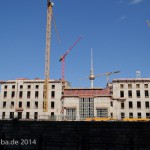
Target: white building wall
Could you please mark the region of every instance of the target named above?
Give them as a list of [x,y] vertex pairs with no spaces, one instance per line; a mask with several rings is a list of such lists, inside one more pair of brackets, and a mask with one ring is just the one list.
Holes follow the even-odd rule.
[[[19,102],[22,102],[22,107],[23,109],[22,114],[22,118],[26,118],[26,114],[27,112],[31,113],[29,118],[34,119],[34,113],[37,112],[38,114],[38,119],[43,119],[41,118],[45,115],[49,116],[54,115],[59,116],[61,115],[62,105],[60,100],[62,95],[62,85],[61,81],[50,81],[49,86],[50,90],[49,91],[48,112],[46,113],[43,112],[43,84],[44,84],[43,80],[11,80],[1,84],[0,99],[0,119],[2,118],[2,114],[5,113],[5,118],[10,118],[10,112],[14,112],[14,116],[17,117],[18,113],[18,112],[15,111],[15,108],[18,108]],[[112,117],[117,119],[121,119],[121,113],[124,113],[124,117],[126,118],[130,118],[129,113],[133,113],[133,118],[139,118],[138,113],[141,113],[141,118],[146,118],[149,113],[150,116],[150,78],[149,80],[143,79],[128,79],[124,80],[120,79],[116,80],[118,79],[112,81],[113,91],[112,98],[107,96],[105,97],[95,97],[94,100],[94,115],[96,118],[97,114],[97,107],[101,108],[103,107],[108,109],[108,117]],[[77,112],[77,116],[79,116],[79,97],[65,97],[64,100],[64,107],[72,107],[76,108]],[[23,94],[22,98],[19,98],[19,92],[23,90]],[[31,91],[31,94],[30,98],[27,97],[27,91]],[[141,108],[137,108],[137,102],[141,102]],[[132,92],[132,97],[129,97],[128,91],[131,90]],[[140,92],[140,97],[137,97],[136,91],[139,90]],[[38,98],[35,97],[35,91],[39,92]],[[56,96],[52,97],[51,96],[51,92],[54,91]],[[121,98],[120,91],[124,91],[124,96],[122,97]],[[129,108],[129,102],[132,102],[133,106],[132,108]],[[146,101],[147,102],[149,103],[149,107],[147,109],[145,105]],[[8,92],[7,93],[7,97],[5,99],[4,96],[4,91]],[[16,92],[14,98],[12,98],[12,91]],[[27,102],[30,102],[30,108],[27,108]],[[38,108],[35,108],[35,102],[38,102]],[[148,92],[148,97],[145,96],[145,91],[147,90]],[[14,102],[14,106],[12,109],[11,106],[11,102]],[[124,103],[124,108],[121,108],[121,103]],[[54,106],[52,109],[51,104],[53,102],[54,102]],[[3,107],[4,103],[5,101],[6,103],[6,107]],[[64,108],[64,115],[66,114],[66,110]],[[12,87],[14,84],[15,88],[13,90]],[[20,87],[22,84],[23,88],[21,90]],[[30,84],[31,88],[27,88]],[[36,85],[40,86],[36,89]],[[130,89],[129,85],[133,86]],[[5,86],[7,86],[7,89],[5,89]],[[139,87],[136,86],[139,85]]]
[[[150,108],[146,108],[145,104],[146,100],[149,104],[150,106],[150,98],[145,96],[145,90],[148,90],[148,94],[150,94],[150,80],[148,81],[142,81],[139,79],[131,79],[129,80],[125,80],[127,81],[122,80],[118,80],[118,82],[117,83],[114,79],[113,86],[113,97],[116,98],[121,98],[120,91],[124,91],[124,95],[125,96],[121,97],[127,99],[124,102],[124,108],[125,109],[121,108],[121,101],[118,101],[118,111],[117,115],[120,119],[121,117],[121,113],[123,113],[125,114],[125,118],[130,118],[129,113],[133,113],[133,118],[139,118],[138,113],[141,113],[141,118],[146,118],[146,113],[150,113]],[[129,97],[128,91],[131,90],[132,92],[132,97]],[[140,92],[140,97],[137,97],[136,91],[139,90]],[[133,106],[133,108],[129,108],[129,102],[132,102]],[[138,108],[137,106],[137,102],[140,102],[141,104],[141,108]],[[132,87],[128,86],[131,85]],[[137,86],[138,84],[139,86],[139,87]],[[148,85],[148,87],[145,86]],[[123,88],[122,86],[123,84]]]
[[[62,85],[61,81],[51,81],[49,84],[49,93],[48,108],[48,112],[43,112],[43,87],[44,83],[43,80],[13,80],[6,82],[1,85],[0,104],[0,118],[2,118],[2,114],[5,113],[5,118],[10,118],[10,112],[14,112],[14,117],[16,117],[18,116],[18,112],[15,111],[15,108],[18,108],[19,104],[19,102],[22,102],[22,107],[23,109],[22,114],[22,118],[26,118],[26,113],[28,112],[30,113],[30,117],[28,118],[34,119],[34,113],[37,112],[38,114],[38,119],[42,119],[44,115],[50,116],[53,115],[59,116],[60,114],[61,108],[61,104],[60,100],[62,95]],[[22,98],[19,98],[19,92],[22,91],[23,93]],[[27,97],[27,92],[30,91],[30,98]],[[54,97],[51,96],[51,92],[54,91],[55,95]],[[16,92],[15,93],[15,95],[12,99],[12,91]],[[35,97],[35,92],[38,91],[38,97]],[[11,106],[11,102],[14,102],[14,106],[12,109]],[[35,107],[35,102],[38,102],[38,108]],[[30,104],[30,108],[27,107],[27,102],[31,103]],[[4,97],[4,92],[7,92],[7,97]],[[3,107],[4,103],[5,101],[6,103],[6,107]],[[54,102],[54,107],[51,106],[51,103]],[[12,87],[14,84],[15,88],[13,89]],[[22,86],[22,88],[19,87]],[[35,87],[38,86],[38,88]],[[31,86],[30,88],[28,87]],[[6,87],[7,85],[7,89]]]
[[[94,117],[97,117],[97,108],[107,108],[108,112],[108,117],[112,116],[110,115],[111,111],[113,114],[113,108],[114,104],[115,104],[112,100],[113,106],[110,106],[111,99],[109,98],[111,97],[97,97],[95,98],[94,99]],[[64,108],[76,108],[77,114],[77,118],[80,118],[80,115],[79,110],[80,112],[79,108],[80,110],[79,106],[79,102],[80,98],[76,97],[65,97],[64,100]],[[64,117],[66,114],[66,109],[64,109]]]
[[97,108],[106,108],[108,111],[108,118],[110,115],[110,98],[106,97],[96,97],[98,98],[94,98],[94,116],[97,117]]
[[76,110],[77,115],[79,118],[79,98],[73,97],[68,97],[64,98],[64,109],[65,107],[64,111],[64,115],[66,115],[66,108],[75,108]]

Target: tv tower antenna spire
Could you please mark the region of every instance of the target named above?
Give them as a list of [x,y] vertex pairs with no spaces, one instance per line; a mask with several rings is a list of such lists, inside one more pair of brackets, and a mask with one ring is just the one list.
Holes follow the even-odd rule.
[[93,60],[93,49],[91,47],[91,66],[89,80],[90,78],[91,88],[95,87],[94,86],[94,80],[95,78],[94,73]]

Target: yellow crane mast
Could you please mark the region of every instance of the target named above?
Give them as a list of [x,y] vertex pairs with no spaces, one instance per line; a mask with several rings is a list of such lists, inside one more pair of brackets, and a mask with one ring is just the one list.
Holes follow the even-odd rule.
[[43,112],[48,112],[48,101],[49,85],[49,80],[50,76],[49,78],[50,72],[50,53],[51,37],[51,28],[52,12],[52,8],[54,4],[49,0],[47,0],[47,18],[46,33],[46,42],[45,57],[45,73],[44,88],[44,93],[43,108]]

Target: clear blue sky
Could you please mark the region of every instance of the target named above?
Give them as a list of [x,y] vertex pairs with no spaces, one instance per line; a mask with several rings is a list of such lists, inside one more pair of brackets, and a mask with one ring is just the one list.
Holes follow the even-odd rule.
[[[150,29],[147,25],[145,20],[150,19],[150,0],[73,0],[52,0],[55,4],[53,10],[54,15],[61,40],[61,46],[57,41],[56,35],[54,31],[54,26],[52,26],[52,43],[51,48],[50,79],[57,79],[61,78],[61,64],[59,61],[60,56],[69,48],[80,35],[82,35],[82,39],[80,41],[71,51],[66,58],[65,69],[65,76],[66,80],[70,81],[73,87],[89,87],[90,83],[88,79],[80,80],[80,78],[88,77],[90,72],[90,49],[93,48],[94,62],[94,70],[95,74],[99,74],[112,71],[121,70],[120,74],[112,75],[110,79],[117,78],[131,78],[136,76],[135,71],[140,69],[142,77],[150,77],[150,65],[149,61],[150,53]],[[45,36],[46,26],[46,6],[47,0],[1,0],[0,3],[0,69],[0,80],[8,80],[23,77],[33,79],[37,77],[44,79]],[[104,87],[106,82],[106,77],[96,78],[94,83],[96,87]]]

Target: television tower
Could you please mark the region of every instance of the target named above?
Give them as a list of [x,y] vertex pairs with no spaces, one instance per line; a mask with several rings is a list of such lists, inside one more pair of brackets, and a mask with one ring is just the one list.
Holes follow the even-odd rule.
[[93,61],[93,51],[91,47],[91,66],[89,80],[90,78],[91,88],[95,87],[94,86],[94,81],[95,77],[94,74]]

